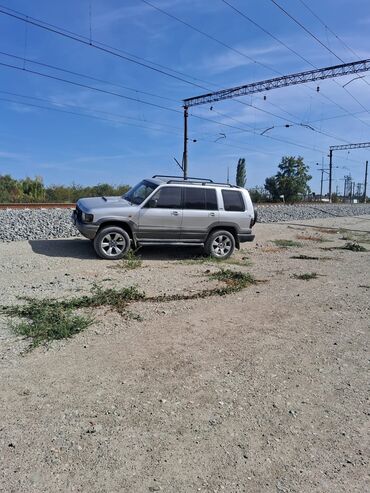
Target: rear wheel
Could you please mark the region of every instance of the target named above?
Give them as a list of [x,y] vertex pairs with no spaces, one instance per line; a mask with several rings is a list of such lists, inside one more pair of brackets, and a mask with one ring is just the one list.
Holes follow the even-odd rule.
[[123,258],[127,253],[131,245],[131,241],[129,236],[125,230],[116,226],[110,226],[112,227],[103,228],[96,236],[93,242],[95,251],[102,259],[115,260]]
[[205,244],[205,248],[206,254],[212,257],[220,259],[225,259],[231,256],[235,249],[235,239],[232,233],[228,231],[224,230],[219,230],[210,234]]

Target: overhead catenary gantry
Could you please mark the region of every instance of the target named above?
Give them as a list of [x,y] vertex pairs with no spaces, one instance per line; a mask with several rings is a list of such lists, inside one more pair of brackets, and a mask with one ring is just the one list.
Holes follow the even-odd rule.
[[[329,151],[329,201],[331,201],[332,195],[332,181],[333,159],[333,151],[344,150],[348,150],[362,148],[370,148],[370,142],[364,142],[362,143],[355,143],[344,145],[340,145],[330,146]],[[367,179],[368,161],[366,161],[365,168],[364,196],[364,201],[366,201],[367,185]]]
[[316,81],[369,71],[370,69],[370,59],[358,61],[302,72],[292,74],[243,85],[231,88],[224,89],[183,100],[184,116],[184,134],[183,169],[184,177],[186,180],[188,173],[188,112],[189,108],[194,106],[208,104],[223,100],[244,96],[256,93],[265,92],[274,89]]

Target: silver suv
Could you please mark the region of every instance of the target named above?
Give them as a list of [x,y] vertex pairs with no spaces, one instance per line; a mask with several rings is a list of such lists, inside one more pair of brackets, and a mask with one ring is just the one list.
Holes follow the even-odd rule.
[[256,214],[247,190],[233,185],[216,183],[209,179],[193,178],[183,179],[179,177],[157,175],[142,181],[121,197],[101,197],[80,199],[73,214],[74,223],[82,234],[93,241],[96,253],[102,258],[113,260],[125,257],[131,246],[135,248],[144,245],[202,245],[208,255],[221,259],[229,257],[242,242],[253,241],[252,227],[256,221]]

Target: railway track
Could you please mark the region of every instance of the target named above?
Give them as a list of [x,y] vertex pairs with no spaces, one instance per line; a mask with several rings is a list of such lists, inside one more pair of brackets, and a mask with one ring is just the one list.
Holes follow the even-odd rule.
[[75,208],[75,203],[2,203],[0,206],[0,210],[15,209],[26,209],[24,210],[31,209],[71,209]]

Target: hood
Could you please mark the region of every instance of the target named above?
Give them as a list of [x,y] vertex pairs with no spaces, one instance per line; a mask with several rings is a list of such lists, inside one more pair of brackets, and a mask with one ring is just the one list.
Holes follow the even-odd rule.
[[87,213],[93,210],[102,209],[107,209],[127,207],[132,207],[131,203],[119,196],[105,197],[96,197],[82,198],[78,200],[77,204],[80,209]]

